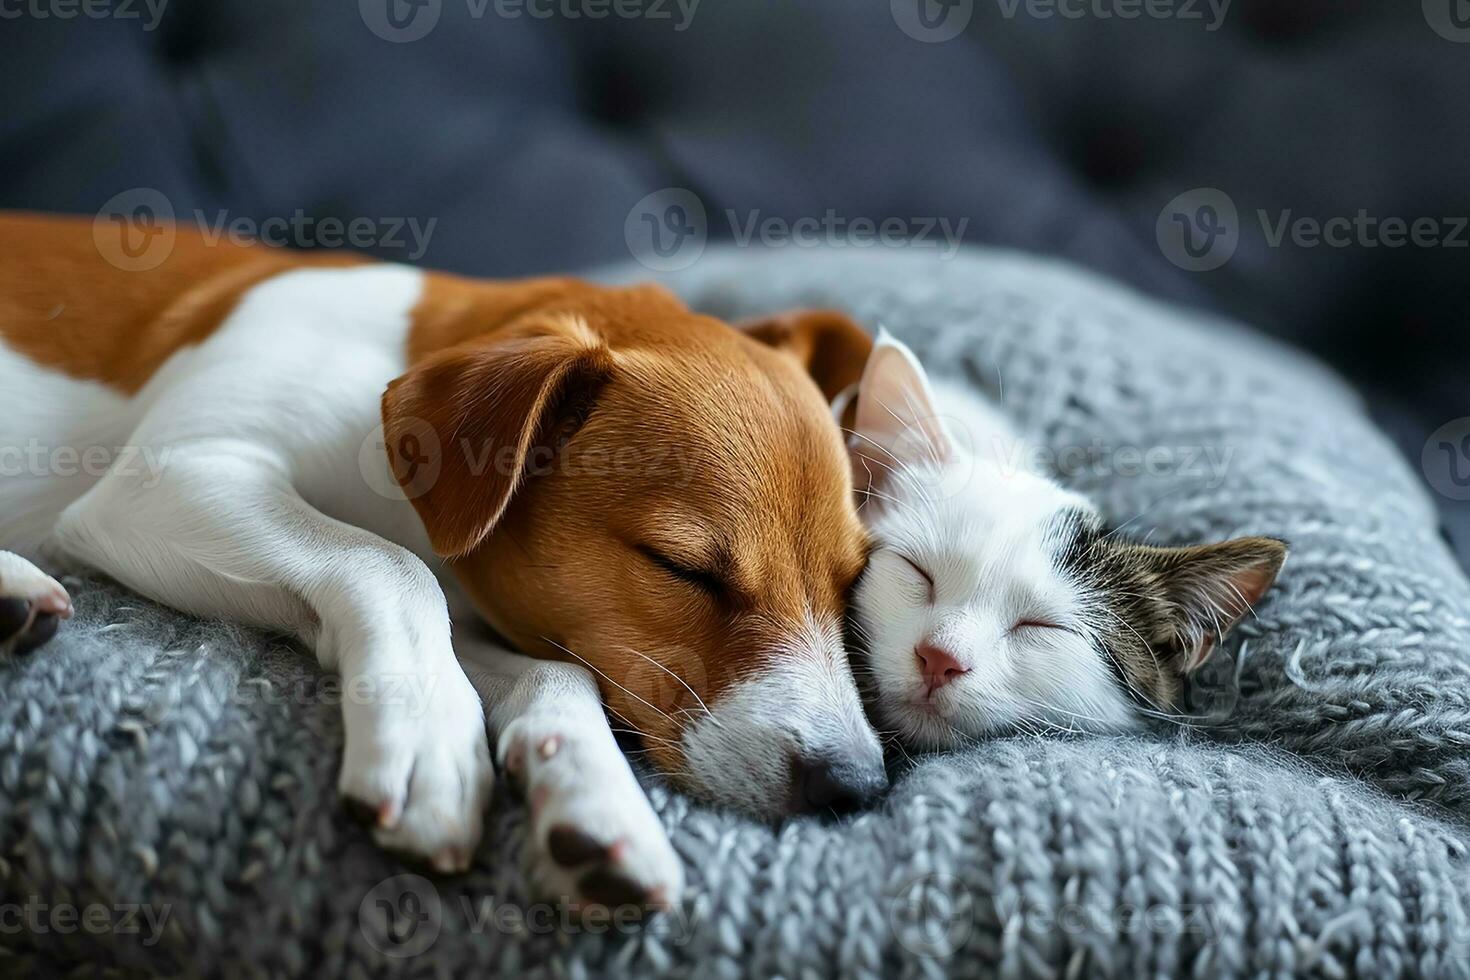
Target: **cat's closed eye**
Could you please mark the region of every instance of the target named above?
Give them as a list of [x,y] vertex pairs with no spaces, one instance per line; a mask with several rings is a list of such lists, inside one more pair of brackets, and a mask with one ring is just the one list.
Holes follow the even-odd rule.
[[929,601],[933,602],[935,587],[935,583],[931,574],[918,562],[901,552],[894,553],[904,562],[922,579],[928,594]]
[[1013,634],[1029,630],[1045,630],[1067,632],[1076,632],[1069,627],[1042,619],[1028,618],[1019,621],[1012,626],[1009,632]]

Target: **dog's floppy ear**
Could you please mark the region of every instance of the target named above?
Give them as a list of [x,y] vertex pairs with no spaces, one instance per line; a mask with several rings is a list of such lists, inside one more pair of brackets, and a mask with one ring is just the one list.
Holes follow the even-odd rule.
[[755,340],[794,356],[807,370],[829,402],[860,379],[873,347],[872,337],[844,313],[832,310],[800,310],[745,321],[737,326]]
[[472,340],[431,355],[390,384],[382,399],[384,441],[393,475],[416,508],[436,553],[450,559],[468,554],[489,535],[524,482],[533,452],[543,467],[570,437],[588,414],[612,367],[612,354],[604,342],[582,320],[568,315],[534,319],[508,335]]

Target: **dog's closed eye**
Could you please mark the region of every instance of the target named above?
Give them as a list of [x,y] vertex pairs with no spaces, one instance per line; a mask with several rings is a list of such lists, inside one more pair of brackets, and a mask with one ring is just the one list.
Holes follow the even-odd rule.
[[728,588],[722,575],[716,571],[674,558],[650,546],[639,546],[637,550],[655,566],[667,574],[699,589],[714,598],[724,598],[728,593]]

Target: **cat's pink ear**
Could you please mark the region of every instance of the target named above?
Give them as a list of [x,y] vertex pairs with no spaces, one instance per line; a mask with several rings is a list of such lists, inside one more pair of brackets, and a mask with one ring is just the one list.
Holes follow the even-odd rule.
[[885,331],[880,331],[858,387],[847,438],[855,485],[860,493],[883,486],[898,468],[927,465],[942,466],[953,458],[957,448],[944,424],[923,367],[907,347]]

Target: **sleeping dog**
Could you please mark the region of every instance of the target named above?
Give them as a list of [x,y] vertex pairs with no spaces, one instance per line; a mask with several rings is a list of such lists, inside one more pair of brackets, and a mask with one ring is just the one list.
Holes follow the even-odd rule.
[[[278,629],[296,637],[361,697],[345,698],[340,793],[369,811],[378,842],[452,873],[469,865],[492,780],[486,714],[500,760],[530,794],[536,872],[549,892],[602,903],[675,901],[681,868],[609,731],[602,706],[644,737],[653,759],[683,787],[702,798],[770,816],[859,804],[885,786],[880,747],[863,714],[840,639],[845,595],[864,565],[867,538],[854,509],[847,459],[826,402],[859,376],[871,342],[840,317],[794,314],[740,330],[692,312],[661,288],[607,289],[570,279],[482,282],[356,259],[209,243],[180,229],[166,262],[142,272],[103,259],[90,222],[14,214],[0,222],[0,447],[25,447],[32,462],[0,481],[0,628],[0,643],[13,655],[37,648],[72,610],[65,589],[31,564],[44,556],[82,563],[182,612]],[[425,711],[371,695],[408,677],[430,693]],[[519,653],[475,633],[478,618]]]

